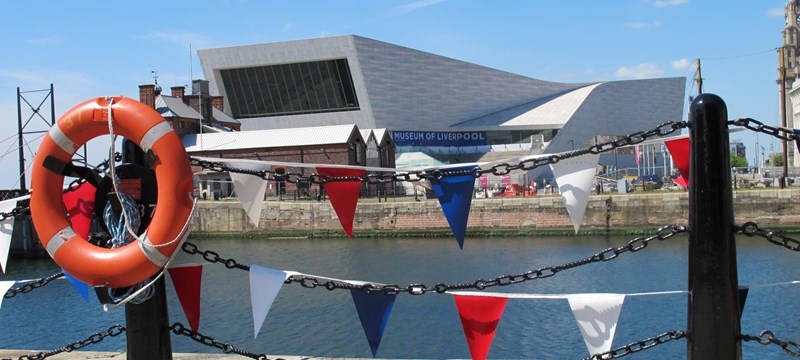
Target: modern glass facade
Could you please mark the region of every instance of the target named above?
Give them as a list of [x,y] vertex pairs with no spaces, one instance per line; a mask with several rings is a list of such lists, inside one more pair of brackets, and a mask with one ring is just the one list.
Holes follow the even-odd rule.
[[359,110],[359,105],[347,59],[337,59],[319,61],[219,70],[226,91],[233,118],[247,118],[327,112]]

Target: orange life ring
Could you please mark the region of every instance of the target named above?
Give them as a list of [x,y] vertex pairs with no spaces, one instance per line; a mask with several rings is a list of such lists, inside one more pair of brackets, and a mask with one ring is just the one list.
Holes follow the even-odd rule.
[[[127,287],[144,281],[165,266],[180,243],[189,233],[188,229],[182,234],[183,228],[191,215],[193,204],[192,198],[193,182],[188,156],[179,138],[168,123],[152,108],[135,100],[121,97],[91,99],[80,104],[65,113],[51,129],[41,142],[33,164],[31,187],[30,209],[35,229],[43,246],[59,266],[72,276],[92,286],[107,286],[113,288]],[[109,102],[111,102],[114,133],[133,141],[145,151],[152,150],[156,156],[153,166],[157,181],[157,205],[151,223],[139,239],[119,248],[109,249],[92,245],[84,238],[76,234],[67,218],[62,197],[64,176],[44,168],[44,161],[49,155],[65,163],[70,163],[74,153],[91,139],[108,133]]]

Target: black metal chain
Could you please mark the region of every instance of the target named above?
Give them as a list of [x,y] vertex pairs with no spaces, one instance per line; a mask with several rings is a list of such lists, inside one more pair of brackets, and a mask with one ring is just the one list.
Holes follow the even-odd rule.
[[598,144],[585,148],[563,153],[528,159],[515,164],[503,163],[496,164],[486,170],[479,167],[465,170],[449,170],[445,169],[423,170],[391,174],[369,174],[362,177],[354,176],[342,177],[317,174],[306,175],[299,173],[280,173],[270,170],[263,170],[259,171],[232,167],[228,167],[225,163],[191,158],[191,165],[218,172],[231,172],[252,175],[268,180],[281,181],[292,183],[306,182],[316,184],[324,184],[330,182],[363,182],[373,184],[396,182],[416,182],[424,179],[429,180],[439,180],[445,177],[469,175],[478,178],[485,174],[504,175],[516,170],[528,171],[536,168],[553,164],[563,160],[587,154],[598,154],[611,151],[620,147],[638,144],[655,137],[662,137],[688,127],[688,122],[668,122],[648,131],[640,131],[619,139]]
[[[262,360],[269,360],[265,354],[258,354],[242,350],[235,347],[229,343],[225,343],[213,338],[191,330],[179,322],[176,322],[169,328],[174,334],[188,337],[195,341],[208,346],[217,348],[226,353],[233,353],[250,358]],[[284,360],[279,358],[275,360]]]
[[[115,337],[121,335],[126,331],[126,327],[118,324],[116,324],[108,328],[107,332],[101,333],[99,332],[91,335],[85,339],[74,342],[60,348],[48,351],[28,354],[18,357],[17,360],[40,360],[64,352],[71,352],[85,347],[90,345],[99,343],[108,337]],[[4,358],[0,360],[14,360],[10,358]]]
[[675,330],[673,331],[666,332],[660,335],[636,342],[602,353],[593,354],[592,356],[584,359],[585,360],[595,360],[616,359],[669,342],[670,341],[680,339],[686,337],[686,333],[683,331]]
[[35,289],[42,287],[46,285],[51,281],[64,276],[64,272],[61,272],[33,281],[16,288],[11,288],[4,294],[4,298],[9,299],[14,297],[18,294],[27,293]]
[[762,345],[766,345],[773,344],[780,346],[783,350],[783,351],[796,357],[800,357],[800,346],[797,342],[791,341],[785,341],[775,338],[774,334],[769,330],[764,330],[757,336],[743,334],[739,337],[744,341],[756,341]]
[[[13,217],[15,218],[30,214],[30,207],[26,205],[24,206],[18,206],[8,212],[0,212],[0,221],[4,221]],[[88,181],[86,178],[76,178],[65,188],[63,192],[66,193],[77,190],[82,184]],[[111,162],[107,159],[93,168],[99,173],[105,173],[108,169]],[[118,162],[122,160],[122,156],[118,151],[114,156],[114,161]],[[27,190],[24,195],[30,195],[30,190]]]
[[776,245],[795,251],[800,251],[800,241],[793,239],[782,234],[771,231],[764,230],[758,227],[758,225],[753,222],[747,222],[740,227],[736,227],[735,231],[749,237],[759,236]]
[[741,119],[730,120],[726,123],[729,125],[741,126],[753,131],[767,134],[779,139],[791,141],[800,139],[800,135],[794,133],[792,129],[767,125],[757,120],[750,118],[739,118]]
[[[396,284],[381,285],[368,283],[359,285],[328,279],[321,279],[311,276],[289,276],[284,283],[297,283],[306,288],[312,288],[323,287],[329,290],[342,289],[360,289],[366,293],[381,292],[387,295],[394,295],[403,292],[413,295],[423,295],[430,292],[443,293],[453,290],[475,289],[480,290],[495,286],[505,286],[532,280],[540,279],[554,276],[558,272],[574,268],[592,263],[608,261],[616,258],[621,254],[627,252],[636,252],[643,249],[653,240],[664,240],[688,231],[687,227],[671,225],[659,228],[654,235],[647,237],[638,237],[631,240],[624,246],[606,249],[587,258],[566,264],[541,268],[514,275],[503,275],[490,280],[480,279],[471,283],[459,284],[449,284],[439,283],[432,287],[417,283],[402,287]],[[223,263],[229,269],[238,268],[244,270],[249,270],[248,266],[242,265],[232,259],[221,258],[215,251],[199,251],[196,245],[188,242],[183,244],[183,250],[190,254],[201,254],[205,260],[214,263]]]
[[202,256],[205,260],[211,263],[223,263],[227,268],[232,269],[236,268],[247,271],[251,269],[246,265],[240,264],[233,259],[229,259],[221,258],[217,252],[211,251],[200,251],[196,245],[190,242],[185,242],[182,246],[182,250],[187,253],[193,255],[198,254]]
[[29,213],[30,211],[30,207],[28,206],[18,206],[8,212],[0,212],[0,221],[4,221],[8,219],[14,217],[12,218],[20,217]]

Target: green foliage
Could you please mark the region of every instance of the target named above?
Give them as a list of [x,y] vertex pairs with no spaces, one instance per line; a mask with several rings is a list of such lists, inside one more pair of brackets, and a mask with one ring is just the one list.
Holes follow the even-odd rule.
[[736,156],[732,151],[730,154],[730,166],[733,167],[740,168],[744,168],[748,167],[748,160],[743,157]]
[[774,154],[772,157],[770,166],[783,166],[783,158],[782,154]]

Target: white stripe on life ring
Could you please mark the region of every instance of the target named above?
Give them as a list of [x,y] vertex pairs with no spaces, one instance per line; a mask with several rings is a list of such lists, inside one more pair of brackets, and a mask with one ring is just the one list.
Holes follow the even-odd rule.
[[143,136],[139,144],[140,148],[145,152],[151,149],[154,143],[162,137],[173,130],[169,123],[165,121],[162,121],[157,124],[149,129]]
[[58,124],[54,124],[50,129],[48,133],[52,140],[63,150],[70,155],[74,154],[76,150],[76,146],[74,142],[61,130]]
[[77,236],[73,228],[68,225],[53,235],[46,245],[46,250],[51,257],[55,259],[55,255],[59,248],[68,240],[76,236]]
[[157,248],[153,246],[151,241],[148,237],[147,230],[145,233],[140,236],[140,240],[138,243],[140,249],[145,257],[152,263],[158,267],[162,268],[166,265],[170,258],[166,256],[159,252]]

